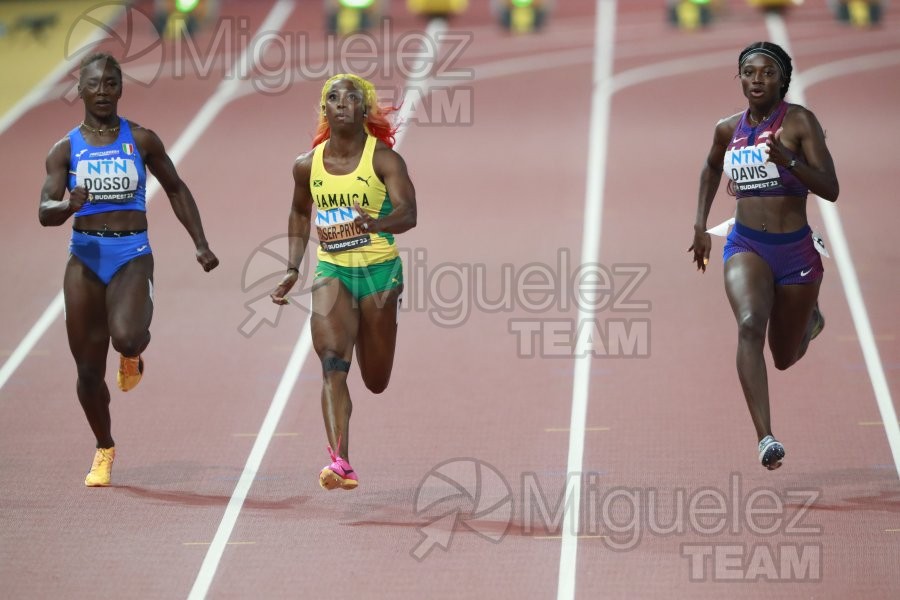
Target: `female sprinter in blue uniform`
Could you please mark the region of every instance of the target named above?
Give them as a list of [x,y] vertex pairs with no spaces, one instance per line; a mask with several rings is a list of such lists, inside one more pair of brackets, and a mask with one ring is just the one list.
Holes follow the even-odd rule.
[[287,304],[286,295],[298,279],[298,270],[309,238],[311,214],[315,214],[319,243],[312,295],[311,330],[315,349],[323,367],[322,409],[331,463],[321,470],[318,481],[324,489],[356,489],[359,477],[349,464],[349,423],[352,405],[346,380],[354,350],[365,386],[375,394],[385,391],[392,371],[397,331],[397,313],[403,287],[402,266],[393,237],[416,226],[416,194],[402,157],[393,150],[395,128],[388,118],[393,109],[379,107],[373,84],[355,75],[343,74],[330,78],[323,86],[318,129],[313,150],[298,157],[293,166],[294,190],[289,222],[289,269],[271,297],[276,304]]
[[85,107],[85,120],[52,147],[46,161],[47,176],[41,192],[39,219],[43,226],[59,226],[74,215],[70,252],[64,276],[66,325],[70,348],[77,366],[77,395],[98,443],[93,462],[84,484],[88,486],[108,486],[116,448],[111,434],[110,395],[105,381],[106,361],[110,340],[121,359],[116,381],[123,392],[133,389],[142,377],[144,366],[141,354],[149,344],[153,302],[153,258],[147,233],[145,165],[156,176],[168,196],[176,214],[196,245],[196,258],[206,272],[218,266],[218,260],[208,246],[195,202],[155,133],[118,116],[117,108],[122,92],[122,72],[117,60],[108,54],[100,53],[85,57],[80,67],[79,92]]
[[839,184],[822,128],[814,114],[802,106],[784,102],[792,72],[791,57],[779,46],[769,42],[757,42],[744,49],[738,57],[738,73],[748,109],[719,121],[715,129],[714,140],[701,174],[693,243],[689,249],[698,268],[705,272],[712,244],[707,229],[707,218],[724,170],[729,179],[729,190],[737,199],[734,227],[729,235],[723,253],[726,292],[738,325],[737,371],[758,439],[758,454],[761,464],[771,470],[779,467],[785,454],[784,446],[772,435],[766,366],[763,353],[768,329],[768,343],[775,367],[784,371],[803,357],[810,341],[820,332],[825,323],[816,303],[824,269],[807,221],[806,204],[809,190],[832,203],[838,198]]

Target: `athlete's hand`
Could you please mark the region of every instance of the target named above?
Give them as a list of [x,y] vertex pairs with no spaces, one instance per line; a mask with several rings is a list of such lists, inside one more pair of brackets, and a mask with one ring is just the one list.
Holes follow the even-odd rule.
[[77,186],[70,191],[69,200],[69,205],[73,213],[80,210],[89,197],[89,192],[84,186]]
[[774,134],[768,137],[765,143],[768,150],[768,161],[783,167],[787,166],[795,156],[781,141],[781,136],[784,128],[779,128]]
[[378,232],[378,220],[373,218],[361,208],[358,202],[354,202],[354,207],[359,215],[354,220],[355,224],[368,233],[374,233]]
[[693,252],[693,257],[692,261],[697,264],[697,269],[705,273],[708,264],[712,244],[710,234],[703,230],[699,230],[695,227],[693,244],[689,247],[688,252]]
[[286,296],[299,278],[299,272],[293,269],[289,269],[270,297],[275,304],[282,305],[286,305],[290,302]]
[[196,251],[196,258],[203,268],[205,272],[208,272],[215,268],[219,265],[219,260],[211,250],[206,246],[199,246]]

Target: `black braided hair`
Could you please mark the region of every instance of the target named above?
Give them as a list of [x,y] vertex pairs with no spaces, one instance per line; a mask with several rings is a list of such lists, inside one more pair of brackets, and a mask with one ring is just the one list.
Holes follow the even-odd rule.
[[778,66],[782,75],[783,83],[780,89],[780,95],[782,99],[786,96],[790,83],[792,71],[792,62],[791,58],[784,49],[775,43],[764,41],[752,43],[741,51],[738,62],[739,72],[743,63],[748,56],[755,54],[762,54],[773,60]]

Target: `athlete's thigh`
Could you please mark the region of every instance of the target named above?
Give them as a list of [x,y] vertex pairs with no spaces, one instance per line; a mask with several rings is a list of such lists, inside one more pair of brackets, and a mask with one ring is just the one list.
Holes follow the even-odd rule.
[[744,319],[751,318],[765,322],[771,311],[774,300],[774,283],[772,271],[767,262],[760,256],[752,252],[741,252],[730,257],[725,264],[724,272],[726,293],[736,318],[739,322]]
[[773,355],[781,355],[792,358],[796,353],[802,342],[809,326],[813,310],[817,301],[821,279],[813,283],[776,286],[775,291],[775,300],[769,324],[769,345]]
[[154,263],[152,254],[146,254],[138,257],[123,265],[113,277],[107,287],[107,307],[110,331],[114,334],[140,333],[149,329],[153,313],[153,279]]
[[356,353],[361,372],[365,378],[367,374],[371,377],[389,377],[392,368],[395,351],[397,334],[397,319],[400,299],[403,287],[401,286],[367,296],[360,301],[360,324],[357,339]]
[[338,356],[344,360],[350,361],[359,325],[359,310],[354,304],[352,294],[338,278],[317,278],[312,287],[312,311],[310,322],[314,348],[320,358],[329,353]]
[[107,322],[106,299],[106,287],[98,277],[76,257],[70,256],[66,266],[63,285],[65,306],[65,321],[70,350],[78,365],[91,365],[95,368],[104,369],[109,343],[109,334]]

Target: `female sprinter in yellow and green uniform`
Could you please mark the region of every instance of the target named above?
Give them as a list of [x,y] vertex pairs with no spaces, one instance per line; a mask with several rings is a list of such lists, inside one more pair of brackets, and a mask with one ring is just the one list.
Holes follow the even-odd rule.
[[318,127],[312,150],[298,157],[293,166],[294,189],[289,221],[289,269],[271,297],[276,304],[287,304],[286,296],[298,279],[300,263],[309,239],[313,209],[319,243],[318,260],[312,292],[311,328],[313,344],[323,368],[322,409],[331,463],[321,470],[318,481],[323,488],[352,490],[358,486],[358,475],[349,464],[349,422],[352,408],[347,379],[354,351],[365,386],[375,394],[386,390],[392,370],[397,330],[397,313],[403,288],[402,267],[394,236],[416,226],[415,191],[402,157],[392,149],[397,128],[389,118],[395,109],[379,107],[374,87],[370,82],[353,74],[340,74],[329,79],[323,86]]

